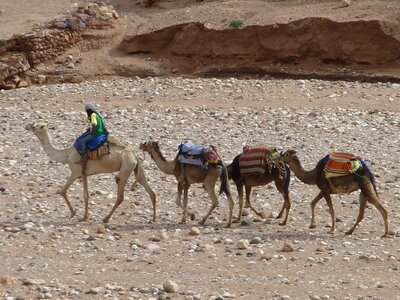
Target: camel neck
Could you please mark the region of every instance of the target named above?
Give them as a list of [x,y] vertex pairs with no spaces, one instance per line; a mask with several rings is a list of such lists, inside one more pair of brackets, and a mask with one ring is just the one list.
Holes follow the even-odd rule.
[[169,175],[173,175],[174,174],[175,166],[176,161],[170,161],[166,160],[159,149],[152,149],[150,152],[150,154],[152,158],[160,170]]
[[318,173],[317,167],[312,170],[308,171],[304,169],[300,161],[297,157],[294,157],[290,160],[289,165],[291,169],[292,169],[296,176],[299,180],[306,184],[315,185]]
[[60,149],[56,148],[52,145],[52,141],[50,135],[46,132],[47,133],[42,136],[38,136],[39,139],[43,147],[44,151],[48,154],[50,158],[58,162],[63,163],[67,163],[68,154],[68,150],[72,147],[65,149]]

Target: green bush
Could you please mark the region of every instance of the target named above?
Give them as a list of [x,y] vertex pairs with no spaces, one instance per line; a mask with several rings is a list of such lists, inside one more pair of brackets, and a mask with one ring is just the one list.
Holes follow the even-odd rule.
[[229,27],[233,28],[238,29],[244,26],[243,22],[239,20],[234,20],[229,23]]

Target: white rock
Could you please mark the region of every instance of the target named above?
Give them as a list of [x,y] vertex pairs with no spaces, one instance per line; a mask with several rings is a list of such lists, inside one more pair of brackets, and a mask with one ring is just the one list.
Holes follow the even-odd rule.
[[166,280],[163,284],[163,288],[165,292],[170,293],[174,293],[178,292],[179,288],[179,285],[173,281],[171,280]]
[[251,249],[250,245],[249,240],[246,239],[242,239],[238,241],[237,244],[237,248],[240,249]]

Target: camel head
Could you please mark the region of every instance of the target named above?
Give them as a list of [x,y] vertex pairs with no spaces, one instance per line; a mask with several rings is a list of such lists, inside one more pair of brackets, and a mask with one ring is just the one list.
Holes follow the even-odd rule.
[[25,129],[33,132],[36,136],[40,138],[47,134],[47,125],[43,123],[35,123],[31,124],[27,124],[25,127]]
[[298,153],[294,150],[288,150],[280,154],[280,156],[283,162],[288,163],[295,158],[297,159],[297,155],[295,154]]
[[154,141],[147,141],[149,142],[142,143],[140,144],[139,149],[143,151],[149,152],[149,154],[152,150],[159,151],[159,146],[158,142]]

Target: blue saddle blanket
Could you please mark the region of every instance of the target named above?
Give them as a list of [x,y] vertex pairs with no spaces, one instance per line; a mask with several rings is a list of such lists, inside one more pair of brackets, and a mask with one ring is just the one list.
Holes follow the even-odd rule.
[[194,155],[192,156],[202,155],[204,150],[208,149],[210,146],[208,145],[204,146],[200,146],[195,144],[190,141],[186,141],[178,146],[179,152],[186,155]]
[[98,136],[97,138],[91,141],[87,144],[88,149],[92,151],[98,148],[107,141],[108,135],[103,134],[103,135]]
[[[109,134],[104,134],[94,138],[94,139],[90,141],[86,144],[87,148],[91,151],[95,150],[105,143],[107,141],[108,135]],[[74,148],[79,152],[81,151],[82,147],[82,139],[88,134],[86,133],[85,133],[79,137],[74,143]]]
[[201,166],[205,166],[205,162],[204,151],[211,147],[208,145],[204,146],[200,146],[195,144],[190,141],[186,141],[178,146],[179,153],[178,158],[178,159],[181,163]]

